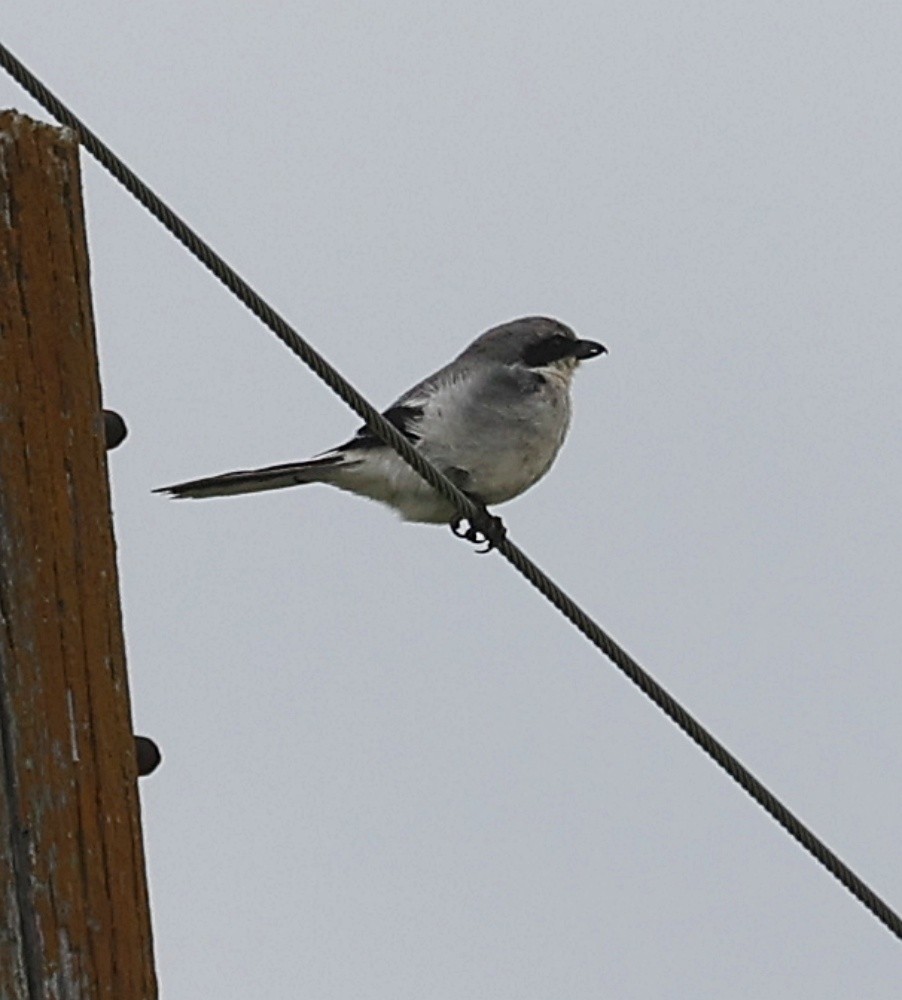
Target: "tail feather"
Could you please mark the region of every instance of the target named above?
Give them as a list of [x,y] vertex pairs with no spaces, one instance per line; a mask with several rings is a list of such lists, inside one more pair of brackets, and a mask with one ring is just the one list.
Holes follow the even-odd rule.
[[153,492],[165,494],[177,499],[189,498],[196,499],[236,495],[278,489],[311,482],[328,481],[328,468],[348,464],[341,456],[328,455],[320,458],[298,463],[291,463],[250,470],[242,470],[194,480],[155,489]]

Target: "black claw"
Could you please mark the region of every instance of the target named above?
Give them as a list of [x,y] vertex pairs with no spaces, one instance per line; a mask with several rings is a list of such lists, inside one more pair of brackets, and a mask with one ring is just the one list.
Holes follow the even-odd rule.
[[478,554],[486,554],[499,545],[506,535],[506,529],[500,518],[492,515],[485,511],[484,516],[479,519],[482,523],[478,525],[470,522],[460,515],[450,522],[450,527],[455,536],[462,538],[476,545],[481,545],[485,547],[477,549]]

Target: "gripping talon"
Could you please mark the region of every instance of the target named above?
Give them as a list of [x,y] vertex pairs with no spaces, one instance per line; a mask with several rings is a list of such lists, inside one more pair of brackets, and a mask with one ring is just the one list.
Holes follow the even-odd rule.
[[498,545],[506,535],[506,530],[501,519],[486,512],[485,522],[481,528],[469,522],[460,515],[450,522],[450,527],[455,536],[462,538],[476,545],[485,546],[476,550],[480,554],[486,554]]
[[462,516],[458,516],[453,520],[451,521],[449,526],[456,537],[468,539],[469,541],[469,532],[473,529],[468,525],[465,529],[463,526],[466,520]]

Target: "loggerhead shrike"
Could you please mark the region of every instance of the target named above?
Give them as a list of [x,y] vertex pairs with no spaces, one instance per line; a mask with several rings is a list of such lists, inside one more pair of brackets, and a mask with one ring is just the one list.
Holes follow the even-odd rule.
[[[415,447],[469,497],[482,506],[501,503],[522,494],[549,470],[564,440],[571,417],[570,386],[578,362],[606,353],[604,345],[580,338],[566,325],[546,317],[526,317],[509,322],[484,332],[454,360],[406,392],[383,414]],[[450,523],[455,532],[472,541],[482,540],[472,527],[461,533],[458,512],[364,425],[351,440],[310,460],[218,475],[156,489],[175,498],[204,498],[235,495],[312,483],[324,483],[389,505],[407,522]],[[496,531],[503,535],[501,522],[493,518]]]

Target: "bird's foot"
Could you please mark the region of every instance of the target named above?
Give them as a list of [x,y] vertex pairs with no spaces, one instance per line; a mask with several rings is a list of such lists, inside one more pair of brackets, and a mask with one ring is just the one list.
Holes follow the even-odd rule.
[[454,535],[477,545],[485,546],[477,550],[479,554],[485,554],[499,545],[506,535],[506,529],[500,517],[489,514],[485,509],[483,515],[476,521],[471,522],[466,517],[458,516],[450,522],[450,527]]

